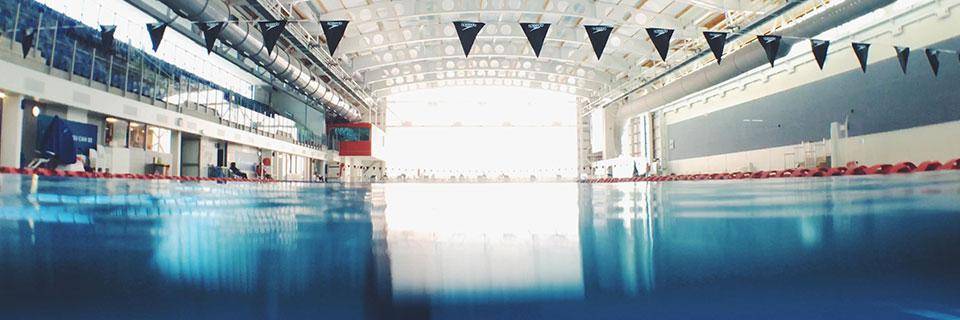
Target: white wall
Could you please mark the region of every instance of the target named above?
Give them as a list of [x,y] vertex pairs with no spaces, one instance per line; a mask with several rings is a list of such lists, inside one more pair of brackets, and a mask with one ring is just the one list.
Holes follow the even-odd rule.
[[145,174],[147,165],[148,164],[154,163],[154,158],[158,158],[160,163],[171,165],[173,164],[173,157],[171,153],[160,153],[143,149],[135,148],[127,148],[109,147],[98,145],[98,150],[97,167],[108,168],[111,173],[124,173]]

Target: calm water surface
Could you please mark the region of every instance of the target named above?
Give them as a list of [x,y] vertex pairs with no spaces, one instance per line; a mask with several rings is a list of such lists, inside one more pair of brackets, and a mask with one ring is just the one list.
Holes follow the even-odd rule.
[[550,319],[771,319],[960,319],[960,171],[880,177],[581,185],[571,183],[511,184],[401,184],[359,185],[211,183],[117,180],[84,180],[0,175],[0,318],[49,318],[382,319],[480,319],[501,318]]

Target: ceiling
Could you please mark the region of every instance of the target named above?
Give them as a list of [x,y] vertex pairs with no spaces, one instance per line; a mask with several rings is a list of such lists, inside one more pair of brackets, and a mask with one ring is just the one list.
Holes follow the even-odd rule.
[[[386,1],[362,0],[262,0],[289,12],[292,19],[302,20],[301,27],[324,42],[318,20],[347,20],[351,22],[333,58],[356,81],[377,97],[384,97],[392,93],[435,87],[470,85],[500,85],[539,88],[568,93],[587,98],[597,98],[617,84],[625,81],[652,77],[666,71],[669,65],[678,63],[707,48],[700,32],[706,30],[732,30],[747,25],[784,4],[784,0],[530,0],[438,0],[434,1],[414,0]],[[452,24],[456,20],[468,20],[486,23],[468,58],[464,57]],[[552,23],[541,56],[537,59],[519,26],[519,22]],[[661,62],[646,34],[645,26],[676,29],[667,63]],[[600,62],[595,56],[583,26],[589,24],[613,25],[615,29]]]

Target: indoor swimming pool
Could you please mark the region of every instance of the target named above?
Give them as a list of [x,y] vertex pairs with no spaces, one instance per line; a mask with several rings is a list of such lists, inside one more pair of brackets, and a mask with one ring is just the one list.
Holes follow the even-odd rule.
[[535,319],[716,318],[956,319],[960,316],[960,172],[940,172],[905,175],[765,180],[605,184],[543,183],[438,184],[268,184],[89,179],[0,175],[0,318],[164,318],[469,319],[518,318]]

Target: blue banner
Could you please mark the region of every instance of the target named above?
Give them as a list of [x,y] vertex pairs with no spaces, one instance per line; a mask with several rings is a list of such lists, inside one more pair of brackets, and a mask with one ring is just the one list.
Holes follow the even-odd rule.
[[[76,147],[81,153],[86,154],[89,149],[96,149],[98,132],[98,127],[95,125],[71,121],[63,119],[64,122],[73,134],[73,139]],[[53,118],[52,116],[44,115],[39,115],[37,121],[38,133],[37,138],[43,137],[45,132]]]

